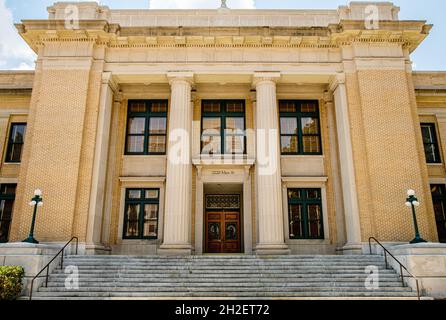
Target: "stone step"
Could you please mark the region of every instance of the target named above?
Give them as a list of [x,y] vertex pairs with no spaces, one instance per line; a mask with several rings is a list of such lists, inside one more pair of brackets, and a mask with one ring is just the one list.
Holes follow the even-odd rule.
[[83,297],[91,297],[95,298],[110,297],[135,298],[153,298],[166,297],[175,298],[182,297],[187,298],[199,297],[203,298],[210,297],[218,298],[220,297],[239,298],[248,297],[254,299],[265,297],[275,298],[292,297],[361,297],[416,297],[416,294],[411,292],[389,292],[383,291],[363,292],[347,291],[341,292],[337,291],[335,295],[333,291],[319,292],[306,292],[308,291],[285,292],[279,291],[261,292],[232,292],[226,293],[213,291],[215,292],[178,292],[174,293],[170,292],[103,292],[39,292],[34,294],[32,298],[45,297],[68,297],[72,298]]
[[[219,286],[217,289],[214,285],[206,286],[166,286],[150,287],[152,286],[140,287],[133,286],[129,287],[112,286],[88,287],[82,287],[78,290],[71,290],[64,287],[55,287],[47,288],[43,287],[39,289],[39,292],[113,292],[197,292],[235,292],[250,292],[254,291],[267,292],[298,292],[302,291],[309,292],[366,292],[367,290],[364,285],[358,286],[347,286],[343,287],[331,286],[287,286],[264,286],[260,285],[250,286],[244,286],[240,285],[226,286]],[[411,288],[403,287],[380,287],[379,292],[412,292]]]
[[[286,283],[270,281],[268,282],[241,282],[234,281],[230,282],[218,282],[219,287],[279,287],[285,288],[288,287],[321,287],[325,286],[334,287],[358,287],[365,288],[364,281],[336,281],[332,282],[326,281],[305,281],[297,282],[295,281]],[[157,287],[171,288],[188,286],[186,287],[214,287],[216,283],[202,282],[189,282],[185,281],[179,282],[142,282],[114,281],[106,283],[102,282],[86,282],[80,281],[79,286],[81,288],[94,288],[99,287],[103,288],[110,287],[124,287],[137,288],[142,287],[146,288]],[[395,281],[390,281],[386,282],[380,282],[380,287],[402,287],[401,282]],[[48,282],[48,288],[64,287],[64,283],[58,282]]]

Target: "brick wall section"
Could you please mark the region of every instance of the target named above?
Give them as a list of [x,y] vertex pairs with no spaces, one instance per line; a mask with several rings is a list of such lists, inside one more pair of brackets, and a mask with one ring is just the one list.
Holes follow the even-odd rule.
[[[404,206],[406,191],[410,187],[417,190],[422,205],[418,210],[420,231],[430,240],[435,240],[435,236],[432,231],[429,202],[430,198],[425,189],[426,181],[420,161],[420,147],[417,141],[419,137],[414,126],[417,120],[414,116],[417,110],[411,100],[405,71],[366,70],[357,72],[357,89],[354,85],[355,78],[350,75],[347,83],[349,91],[349,103],[352,128],[353,146],[359,194],[362,240],[366,241],[369,236],[375,236],[384,241],[408,241],[414,237],[412,220],[409,209]],[[362,204],[368,203],[367,208]]]
[[[45,85],[39,88],[38,82],[34,84],[39,93],[39,98],[32,101],[31,107],[30,124],[33,139],[28,141],[25,158],[29,158],[24,167],[28,168],[20,178],[21,187],[18,192],[26,198],[18,197],[18,207],[15,211],[15,219],[18,223],[13,230],[12,239],[18,240],[26,236],[31,221],[31,209],[28,205],[27,198],[31,197],[35,188],[41,188],[44,193],[44,207],[40,209],[35,232],[36,238],[42,241],[64,241],[72,235],[73,222],[78,196],[77,189],[81,163],[83,138],[88,90],[90,82],[90,70],[74,70],[46,69],[42,71],[40,82]],[[47,123],[51,118],[51,128]]]

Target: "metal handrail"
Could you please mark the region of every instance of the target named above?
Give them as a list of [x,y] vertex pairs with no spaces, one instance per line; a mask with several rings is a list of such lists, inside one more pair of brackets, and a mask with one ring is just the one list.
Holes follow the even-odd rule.
[[404,287],[406,286],[405,282],[404,281],[405,276],[403,270],[403,269],[407,272],[408,276],[405,277],[412,278],[416,281],[417,293],[418,300],[421,300],[419,286],[419,282],[418,278],[411,274],[405,266],[387,249],[375,238],[370,236],[369,241],[369,245],[370,255],[372,255],[372,246],[371,244],[372,240],[376,242],[384,251],[384,253],[386,269],[388,269],[387,254],[388,254],[399,264],[400,268],[401,280]]
[[49,262],[32,280],[31,283],[30,291],[29,300],[32,300],[32,298],[34,282],[37,278],[43,278],[40,276],[46,269],[46,275],[42,277],[46,277],[45,283],[45,287],[49,286],[48,285],[49,271],[49,267],[54,260],[62,253],[60,266],[62,270],[63,269],[63,265],[64,253],[65,250],[75,239],[76,243],[76,256],[78,253],[78,249],[79,241],[78,237],[72,237],[71,240],[66,243],[62,248]]

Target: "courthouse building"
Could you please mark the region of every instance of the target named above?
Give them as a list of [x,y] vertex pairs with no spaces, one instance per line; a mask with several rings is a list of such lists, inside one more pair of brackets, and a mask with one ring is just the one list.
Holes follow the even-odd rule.
[[386,243],[404,243],[414,238],[412,211],[405,206],[406,190],[415,189],[421,205],[416,209],[421,236],[432,242],[446,242],[446,72],[413,72],[411,55],[429,34],[432,26],[423,21],[403,21],[398,18],[399,8],[390,3],[352,3],[334,10],[238,10],[223,8],[212,10],[116,10],[90,2],[54,3],[46,20],[25,20],[16,25],[19,33],[38,56],[35,71],[0,71],[0,242],[19,242],[28,236],[33,210],[29,205],[35,189],[42,189],[44,205],[37,212],[35,238],[43,243],[63,243],[77,235],[85,254],[121,254],[125,255],[233,253],[248,254],[337,254],[361,253],[370,236]]

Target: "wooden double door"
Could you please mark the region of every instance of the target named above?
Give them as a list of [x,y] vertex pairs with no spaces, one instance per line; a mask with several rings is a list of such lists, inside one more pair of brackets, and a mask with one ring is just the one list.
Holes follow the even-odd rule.
[[205,241],[206,253],[241,253],[241,215],[239,211],[208,211],[206,214],[206,237]]

